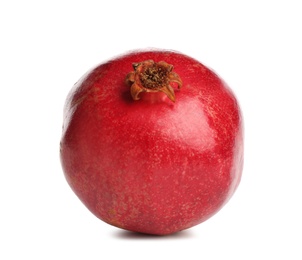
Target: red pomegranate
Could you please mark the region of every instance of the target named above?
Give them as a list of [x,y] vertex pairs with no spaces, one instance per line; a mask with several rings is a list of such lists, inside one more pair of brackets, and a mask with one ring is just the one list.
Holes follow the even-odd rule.
[[243,164],[243,133],[242,118],[239,106],[233,93],[223,80],[211,70],[196,60],[183,54],[166,50],[138,50],[115,58],[99,65],[83,76],[75,85],[69,94],[66,101],[60,154],[63,170],[71,188],[92,213],[111,225],[132,231],[150,234],[165,235],[189,228],[206,220],[221,209],[234,193],[240,181]]

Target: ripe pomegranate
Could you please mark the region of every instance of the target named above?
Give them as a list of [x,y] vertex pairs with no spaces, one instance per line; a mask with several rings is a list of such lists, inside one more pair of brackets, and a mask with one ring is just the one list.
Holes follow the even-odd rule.
[[206,220],[221,209],[234,193],[240,181],[243,163],[243,135],[242,118],[239,106],[230,88],[211,70],[196,60],[183,54],[165,50],[141,50],[131,52],[108,61],[96,67],[83,76],[75,85],[69,94],[66,101],[60,154],[63,169],[67,180],[72,189],[89,210],[102,220],[116,227],[137,232],[160,235],[170,234],[196,225]]

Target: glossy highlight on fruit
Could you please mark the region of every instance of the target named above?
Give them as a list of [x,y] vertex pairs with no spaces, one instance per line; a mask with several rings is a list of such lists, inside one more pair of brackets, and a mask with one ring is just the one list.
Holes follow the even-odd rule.
[[87,72],[74,86],[68,95],[64,110],[63,130],[60,146],[61,163],[67,182],[78,197],[94,215],[111,225],[131,231],[159,235],[166,235],[189,228],[206,220],[219,211],[231,197],[239,184],[243,166],[243,121],[239,105],[232,91],[218,75],[198,61],[184,54],[168,50],[148,50],[133,51],[104,62]]

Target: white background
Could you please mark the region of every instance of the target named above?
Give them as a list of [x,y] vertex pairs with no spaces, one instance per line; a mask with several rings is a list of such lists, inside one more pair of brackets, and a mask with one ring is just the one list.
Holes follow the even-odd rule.
[[[75,1],[4,1],[0,5],[0,123],[0,172],[0,259],[173,259],[177,257],[184,259],[277,259],[302,259],[302,215],[301,211],[302,187],[302,149],[302,93],[302,16],[301,1],[288,0],[284,1],[175,1],[154,0],[150,1]],[[186,231],[167,237],[153,237],[133,234],[110,226],[97,219],[85,208],[72,192],[64,178],[59,159],[59,145],[62,121],[62,111],[65,98],[72,85],[90,68],[107,59],[129,50],[145,47],[173,49],[192,56],[215,70],[231,87],[239,98],[245,121],[245,163],[242,182],[233,198],[221,211],[208,221]]]

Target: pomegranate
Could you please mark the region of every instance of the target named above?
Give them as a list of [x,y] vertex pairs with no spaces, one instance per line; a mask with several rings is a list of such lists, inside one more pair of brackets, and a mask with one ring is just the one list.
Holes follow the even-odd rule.
[[113,226],[132,231],[158,235],[165,235],[186,229],[205,221],[221,209],[234,193],[240,181],[243,164],[243,129],[241,112],[236,98],[224,81],[211,70],[193,58],[177,52],[165,50],[137,50],[114,58],[97,66],[82,77],[73,87],[66,100],[62,137],[60,145],[61,163],[68,183],[79,198],[94,215]]

